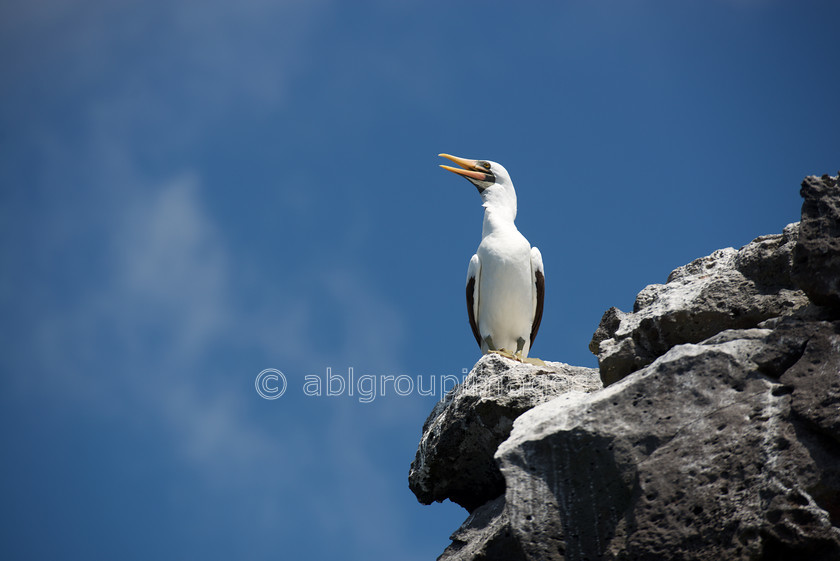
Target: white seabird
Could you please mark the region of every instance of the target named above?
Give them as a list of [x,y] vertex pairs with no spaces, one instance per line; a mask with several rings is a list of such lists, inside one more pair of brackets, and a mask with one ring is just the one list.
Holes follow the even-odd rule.
[[495,352],[519,360],[527,358],[542,319],[545,285],[543,264],[540,252],[536,247],[531,247],[527,239],[519,232],[514,223],[517,210],[516,193],[508,172],[498,163],[482,160],[471,160],[444,154],[439,154],[461,167],[440,166],[465,177],[476,186],[483,201],[484,213],[482,239],[475,254],[471,258],[468,269],[466,295],[470,324],[475,338],[483,353]]

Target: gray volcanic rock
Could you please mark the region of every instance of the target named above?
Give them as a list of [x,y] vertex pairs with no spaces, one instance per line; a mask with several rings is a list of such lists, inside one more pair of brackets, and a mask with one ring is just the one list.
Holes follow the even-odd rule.
[[[588,394],[568,393],[528,411],[517,419],[510,437],[500,446],[496,456],[507,483],[505,498],[479,508],[453,537],[453,543],[439,559],[617,560],[676,559],[714,560],[783,559],[840,560],[840,534],[838,512],[840,493],[840,447],[811,429],[817,424],[800,418],[789,386],[761,373],[753,358],[774,342],[773,332],[765,328],[724,332],[698,345],[686,344],[675,347],[646,368],[601,391]],[[840,324],[826,324],[821,331],[833,332]]]
[[493,354],[482,356],[461,385],[454,388],[434,408],[423,427],[423,435],[409,473],[409,486],[422,504],[449,499],[471,511],[480,505],[504,493],[504,480],[493,458],[498,445],[508,437],[515,419],[524,412],[565,392],[588,392],[601,388],[597,370],[549,362],[544,367],[521,363]]
[[590,350],[598,356],[602,381],[608,385],[648,364],[677,344],[699,342],[723,330],[751,328],[770,318],[790,314],[809,303],[805,294],[795,288],[791,278],[792,253],[797,239],[798,227],[796,223],[786,227],[782,234],[762,236],[738,250],[731,248],[721,249],[674,270],[663,285],[649,285],[638,294],[632,314],[612,308],[605,313],[590,343]]
[[800,192],[804,200],[802,208],[802,219],[799,239],[793,254],[793,278],[817,305],[840,307],[840,182],[838,178],[825,175],[820,178],[813,176],[808,177],[803,181]]
[[[791,393],[793,410],[803,422],[807,423],[810,429],[820,432],[840,444],[840,321],[831,322],[827,321],[808,322],[797,318],[785,318],[772,333],[764,350],[756,359],[762,369],[770,375],[776,375]],[[840,518],[840,501],[836,507]]]
[[[509,561],[523,561],[527,559],[518,540],[513,537],[504,494],[482,506],[470,515],[458,530],[450,536],[452,543],[438,559],[449,561],[502,560]],[[553,532],[545,532],[544,537],[550,543],[552,535],[559,535],[559,527]]]

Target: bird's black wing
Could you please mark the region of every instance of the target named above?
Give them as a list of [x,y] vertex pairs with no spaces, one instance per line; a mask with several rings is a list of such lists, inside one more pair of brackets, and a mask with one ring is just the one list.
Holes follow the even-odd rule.
[[470,325],[477,343],[481,348],[481,337],[479,332],[475,315],[475,307],[474,305],[476,277],[473,276],[468,279],[466,290],[466,299]]
[[530,346],[533,346],[533,343],[539,329],[543,312],[545,289],[545,281],[544,274],[539,270],[535,270],[535,281],[537,301],[530,337]]

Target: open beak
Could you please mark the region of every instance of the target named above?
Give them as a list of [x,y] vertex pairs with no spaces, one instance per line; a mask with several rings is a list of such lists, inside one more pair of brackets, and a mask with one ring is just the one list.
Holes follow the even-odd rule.
[[492,182],[494,179],[493,175],[485,172],[480,166],[477,160],[473,160],[461,158],[447,154],[439,154],[440,157],[446,158],[460,166],[461,169],[446,165],[440,165],[442,168],[465,177],[479,181],[487,181]]

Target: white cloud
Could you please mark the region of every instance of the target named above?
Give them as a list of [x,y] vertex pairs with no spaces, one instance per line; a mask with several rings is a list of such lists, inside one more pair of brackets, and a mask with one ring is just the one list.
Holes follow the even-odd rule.
[[[165,426],[182,458],[217,483],[229,478],[230,472],[264,471],[263,465],[274,465],[292,475],[301,467],[284,459],[291,446],[305,451],[307,445],[286,432],[278,436],[255,423],[247,408],[257,372],[220,372],[213,367],[213,353],[248,350],[259,356],[282,356],[284,364],[268,364],[264,367],[306,366],[318,374],[331,365],[337,372],[353,364],[351,357],[364,357],[366,369],[378,373],[390,373],[398,366],[404,321],[394,306],[380,297],[366,279],[366,273],[350,264],[315,259],[287,272],[286,280],[261,275],[259,264],[238,262],[225,236],[202,203],[202,180],[193,172],[184,172],[156,185],[134,185],[117,204],[97,207],[89,216],[79,216],[75,226],[84,231],[94,216],[107,217],[102,268],[90,270],[86,285],[66,306],[42,312],[33,351],[37,354],[35,369],[51,378],[43,384],[58,390],[65,401],[109,411],[109,415],[133,417],[142,414]],[[324,299],[331,301],[334,339],[314,344],[324,326],[311,322],[311,312]],[[245,289],[264,295],[270,307],[245,307],[237,291]],[[230,274],[241,266],[256,271],[245,288]],[[242,378],[242,391],[230,393],[230,384],[219,383],[222,375]],[[362,429],[332,442],[332,446],[366,438]],[[393,413],[395,405],[383,404],[382,415]]]
[[198,180],[194,175],[185,174],[168,182],[148,198],[129,201],[113,246],[115,261],[117,290],[121,293],[115,298],[135,304],[126,310],[134,321],[148,322],[158,327],[165,326],[170,340],[168,346],[184,357],[194,356],[214,338],[222,334],[225,322],[231,316],[228,277],[229,259],[221,237],[201,209],[198,197]]

